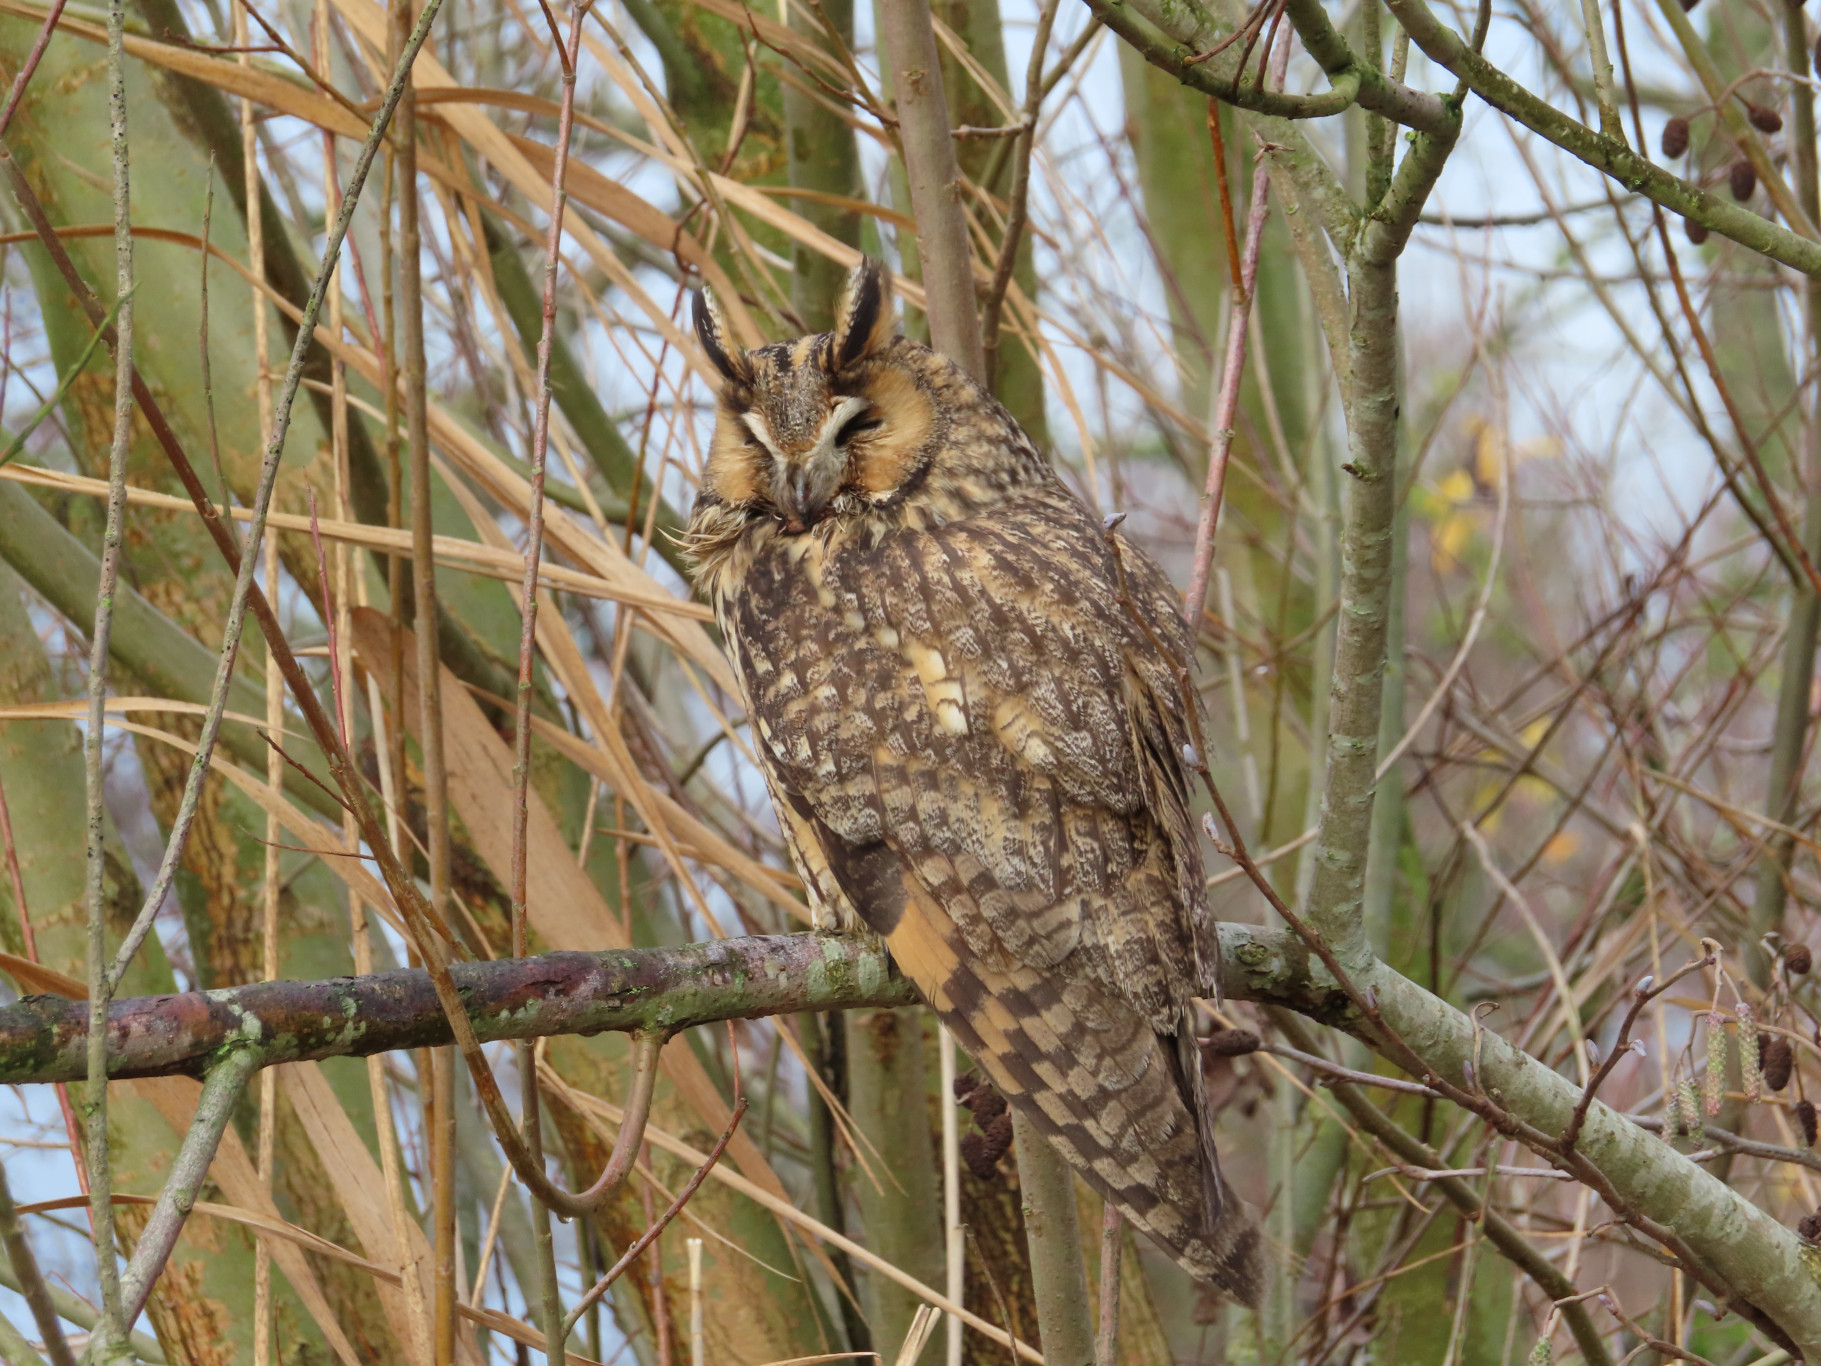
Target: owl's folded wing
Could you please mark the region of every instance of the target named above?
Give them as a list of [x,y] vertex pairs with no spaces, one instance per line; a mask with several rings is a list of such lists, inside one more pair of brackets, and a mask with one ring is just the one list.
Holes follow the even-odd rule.
[[1246,1293],[1239,1264],[1215,1249],[1215,1234],[1230,1253],[1245,1221],[1226,1220],[1193,1040],[1190,997],[1207,993],[1212,939],[1178,751],[1186,736],[1175,672],[1187,646],[1163,575],[1135,554],[1118,567],[1085,513],[1060,527],[1053,507],[1027,525],[1012,517],[892,538],[871,555],[833,556],[777,583],[785,596],[767,598],[762,574],[739,609],[765,615],[737,633],[743,641],[794,641],[788,662],[743,645],[756,726],[798,859],[824,899],[851,904],[879,933],[978,1062],[1084,1174],[1201,1274]]

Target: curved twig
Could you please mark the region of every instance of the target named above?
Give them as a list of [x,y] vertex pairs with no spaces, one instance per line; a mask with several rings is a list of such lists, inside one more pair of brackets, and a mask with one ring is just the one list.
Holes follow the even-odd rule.
[[[577,1303],[565,1319],[563,1329],[565,1339],[582,1316],[606,1291],[628,1266],[651,1245],[694,1195],[723,1154],[748,1106],[747,1097],[742,1093],[738,1098],[729,1121],[713,1148],[682,1190],[650,1228],[629,1246],[621,1257]],[[629,1108],[616,1147],[616,1155],[631,1129],[632,1116]],[[639,1145],[635,1142],[631,1148],[635,1153]],[[643,1122],[639,1126],[642,1135]]]
[[624,1108],[625,1118],[614,1148],[605,1167],[593,1185],[562,1202],[548,1201],[558,1213],[579,1215],[597,1208],[618,1189],[632,1169],[643,1140],[644,1132],[649,1117],[658,1071],[658,1060],[665,1038],[661,1034],[641,1033],[635,1036],[633,1047],[634,1077]]

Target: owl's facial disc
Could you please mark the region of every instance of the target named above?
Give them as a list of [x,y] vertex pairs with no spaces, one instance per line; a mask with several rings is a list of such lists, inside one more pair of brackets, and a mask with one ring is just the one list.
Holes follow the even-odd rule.
[[788,532],[800,532],[820,521],[850,474],[850,441],[877,422],[869,419],[870,402],[858,396],[844,396],[835,401],[808,444],[795,450],[782,444],[763,413],[752,410],[741,415],[741,422],[769,458],[763,479],[772,504]]

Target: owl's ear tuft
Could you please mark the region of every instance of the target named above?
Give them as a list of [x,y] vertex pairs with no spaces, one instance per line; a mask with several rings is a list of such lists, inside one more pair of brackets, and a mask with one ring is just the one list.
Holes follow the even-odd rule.
[[895,335],[894,299],[891,274],[881,261],[864,257],[850,275],[838,307],[830,349],[833,368],[842,369],[882,349]]
[[708,359],[726,380],[742,383],[750,382],[752,375],[751,363],[745,351],[733,338],[725,317],[711,289],[705,285],[695,293],[693,308],[693,325],[699,343]]

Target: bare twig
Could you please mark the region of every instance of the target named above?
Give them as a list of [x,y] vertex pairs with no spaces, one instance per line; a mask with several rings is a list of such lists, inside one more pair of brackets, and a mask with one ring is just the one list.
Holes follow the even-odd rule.
[[1658,983],[1649,975],[1641,980],[1631,992],[1631,1003],[1620,1028],[1616,1043],[1587,1082],[1559,1141],[1564,1154],[1572,1151],[1584,1125],[1588,1110],[1599,1089],[1621,1060],[1632,1052],[1632,1030],[1644,1009],[1676,983],[1691,974],[1714,965],[1717,960],[1712,953],[1703,958],[1692,960]]
[[19,1225],[14,1204],[3,1168],[0,1168],[0,1240],[31,1313],[51,1366],[75,1366],[75,1359],[62,1331],[60,1318],[31,1247]]
[[9,88],[4,107],[0,109],[0,138],[4,136],[57,26],[68,0],[55,0],[41,25],[32,47]]
[[[550,371],[556,324],[556,288],[563,231],[581,25],[589,3],[572,3],[566,45],[557,33],[562,86],[545,252],[531,463],[531,490],[521,598],[521,628],[514,724],[513,823],[510,874],[510,930],[513,955],[522,956],[529,950],[526,914],[531,720],[541,557],[545,526],[544,501],[551,398]],[[604,1199],[623,1181],[639,1149],[663,1040],[643,1035],[635,1046],[635,1090],[627,1105],[627,1119],[609,1164],[597,1182],[575,1202],[585,1207]],[[562,1317],[548,1202],[541,1202],[533,1218],[539,1265],[541,1310],[549,1361],[563,1366],[567,1328]],[[540,1106],[534,1046],[519,1045],[524,1143],[532,1160],[542,1167]]]
[[1347,1068],[1314,1054],[1282,1045],[1266,1044],[1262,1051],[1299,1063],[1312,1069],[1322,1078],[1348,1082],[1355,1085],[1374,1087],[1412,1095],[1435,1097],[1439,1094],[1432,1088],[1418,1083]]
[[203,1086],[194,1116],[123,1277],[121,1293],[129,1324],[136,1320],[170,1254],[209,1171],[221,1139],[250,1076],[259,1066],[258,1056],[252,1049],[234,1049],[213,1066]]
[[[1268,209],[1269,161],[1261,154],[1255,162],[1245,242],[1237,283],[1232,290],[1222,379],[1210,419],[1210,450],[1207,477],[1198,520],[1189,586],[1185,594],[1184,613],[1192,629],[1198,628],[1205,605],[1228,462],[1237,423],[1240,391],[1245,366],[1252,305],[1263,231]],[[1209,128],[1219,127],[1211,110]]]
[[1030,174],[1038,116],[1043,96],[1042,66],[1060,0],[1044,0],[1039,14],[1026,74],[1024,103],[1020,122],[1013,128],[1017,138],[1013,153],[1013,180],[1006,223],[994,272],[986,293],[981,328],[986,384],[992,388],[997,372],[1003,306],[1021,248],[1026,225]]
[[112,0],[108,14],[108,101],[112,147],[116,317],[113,431],[109,455],[109,490],[100,574],[88,665],[88,717],[85,735],[87,970],[89,993],[88,1085],[83,1098],[87,1124],[85,1151],[102,1314],[97,1326],[96,1356],[105,1364],[127,1357],[126,1334],[134,1316],[123,1315],[122,1292],[116,1258],[104,1031],[113,984],[107,960],[105,814],[103,759],[114,595],[122,555],[127,460],[132,436],[133,258],[124,45],[124,0]]
[[704,1161],[660,1217],[626,1249],[620,1258],[577,1303],[562,1323],[565,1338],[585,1311],[602,1296],[633,1261],[649,1247],[694,1195],[724,1152],[748,1107],[747,1097],[742,1093],[737,1099],[727,1125]]

